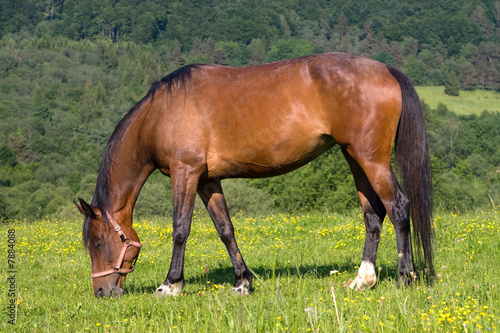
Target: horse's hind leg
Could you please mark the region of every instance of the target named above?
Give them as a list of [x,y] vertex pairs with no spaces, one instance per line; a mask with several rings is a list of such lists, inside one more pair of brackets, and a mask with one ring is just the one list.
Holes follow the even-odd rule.
[[410,228],[409,205],[409,201],[401,189],[393,172],[390,161],[390,154],[383,156],[380,154],[372,154],[368,157],[358,156],[348,149],[347,151],[356,161],[364,172],[371,186],[383,205],[395,229],[399,262],[399,272],[404,281],[407,282],[410,274],[413,270],[413,259]]
[[170,296],[176,296],[180,294],[184,285],[184,277],[183,273],[185,249],[188,237],[190,233],[191,222],[199,177],[199,173],[194,171],[191,167],[183,166],[171,174],[172,187],[174,203],[173,216],[173,231],[172,235],[173,241],[173,250],[170,268],[165,281],[156,291],[157,297]]
[[237,245],[234,234],[234,228],[229,216],[228,210],[221,185],[220,180],[214,179],[201,182],[198,187],[198,193],[202,199],[212,219],[216,229],[221,239],[226,247],[233,265],[235,281],[233,289],[233,293],[243,295],[248,295],[251,287],[252,276],[243,259]]
[[355,181],[356,186],[362,205],[366,231],[366,235],[362,262],[359,269],[357,277],[347,283],[348,287],[359,290],[373,287],[377,279],[375,271],[375,264],[382,226],[386,213],[385,207],[378,196],[373,189],[364,172],[356,161],[342,149],[342,151],[348,162]]

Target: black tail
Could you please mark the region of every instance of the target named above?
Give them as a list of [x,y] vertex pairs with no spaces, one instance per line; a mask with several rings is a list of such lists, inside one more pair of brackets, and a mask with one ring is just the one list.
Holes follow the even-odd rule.
[[401,88],[403,105],[401,117],[396,137],[395,150],[396,163],[398,167],[403,187],[410,201],[411,218],[413,225],[415,252],[417,259],[421,261],[423,252],[423,258],[430,275],[434,275],[433,258],[433,245],[434,235],[432,223],[433,197],[432,175],[429,148],[422,107],[418,96],[413,85],[407,76],[395,68],[388,66],[389,71],[398,82]]

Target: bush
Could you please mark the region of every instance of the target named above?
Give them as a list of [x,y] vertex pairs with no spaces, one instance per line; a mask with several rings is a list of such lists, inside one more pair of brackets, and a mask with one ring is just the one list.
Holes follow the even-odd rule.
[[274,199],[263,190],[250,186],[247,180],[241,179],[229,179],[223,181],[222,185],[229,211],[231,216],[242,213],[246,216],[256,216],[268,214],[274,210]]
[[458,78],[454,71],[450,71],[445,80],[445,91],[444,89],[445,94],[452,96],[459,96],[459,92],[460,86]]

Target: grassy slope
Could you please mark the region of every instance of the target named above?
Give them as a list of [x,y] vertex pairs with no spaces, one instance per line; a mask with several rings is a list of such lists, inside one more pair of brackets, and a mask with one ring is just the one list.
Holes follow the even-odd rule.
[[[364,228],[361,216],[274,216],[251,219],[240,216],[234,219],[240,247],[247,263],[261,277],[255,281],[253,294],[249,297],[231,296],[232,271],[226,251],[219,239],[209,218],[202,214],[195,217],[187,248],[185,273],[187,285],[182,296],[157,300],[150,295],[164,279],[169,265],[171,250],[171,222],[164,220],[136,222],[135,227],[144,245],[136,270],[126,279],[124,296],[118,299],[95,299],[91,292],[90,260],[82,248],[80,237],[81,220],[45,220],[32,223],[16,222],[0,225],[0,233],[6,236],[8,229],[16,229],[16,281],[20,297],[16,327],[7,323],[5,312],[0,323],[0,331],[71,332],[77,331],[116,332],[237,332],[308,331],[373,332],[376,325],[379,332],[461,331],[464,327],[470,332],[500,329],[500,278],[496,270],[500,265],[500,211],[468,213],[461,216],[447,214],[436,216],[436,263],[438,279],[432,287],[421,281],[408,288],[396,288],[397,259],[392,225],[385,222],[377,265],[381,268],[377,287],[362,293],[343,289],[344,282],[354,277],[362,256]],[[6,270],[1,271],[0,304],[8,304]],[[330,287],[334,289],[339,318],[338,322]],[[4,236],[2,253],[6,253],[7,243]],[[207,277],[203,271],[206,264],[210,269]],[[331,269],[339,272],[330,276]]]
[[456,97],[444,94],[444,86],[418,86],[416,89],[421,99],[433,109],[437,108],[439,103],[445,104],[448,108],[450,110],[460,115],[473,114],[480,115],[485,110],[492,112],[500,112],[500,93],[489,90],[460,91],[460,96]]

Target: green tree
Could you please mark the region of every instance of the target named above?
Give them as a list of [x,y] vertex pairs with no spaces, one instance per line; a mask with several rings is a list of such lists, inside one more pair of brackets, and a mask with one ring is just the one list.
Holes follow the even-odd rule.
[[459,96],[459,92],[460,87],[459,83],[458,78],[454,71],[450,71],[446,78],[445,79],[445,91],[444,89],[445,94],[452,96]]
[[36,1],[24,0],[18,0],[14,1],[6,0],[0,0],[0,23],[0,37],[8,33],[13,33],[21,31],[23,29],[33,29],[39,21],[42,13],[38,4]]
[[235,42],[217,42],[215,45],[216,49],[220,49],[224,50],[228,66],[241,66],[247,62],[247,49],[241,45]]
[[271,48],[267,55],[266,61],[271,62],[286,59],[307,55],[314,54],[314,46],[311,42],[304,40],[293,38],[285,40],[281,39]]
[[273,197],[276,205],[279,209],[289,211],[304,211],[315,210],[342,211],[355,207],[359,207],[359,201],[349,167],[343,156],[338,148],[334,148],[308,164],[290,173],[277,177],[266,179],[254,180],[250,182],[257,187],[263,189]]
[[80,189],[81,185],[81,182],[82,178],[80,172],[76,171],[71,171],[66,177],[66,183],[69,188],[74,192],[72,193],[78,193]]
[[473,190],[469,181],[465,181],[453,172],[449,171],[435,180],[435,202],[436,206],[446,210],[457,211],[464,211],[469,209],[474,206],[475,202],[474,201]]
[[18,163],[17,157],[11,147],[5,144],[0,146],[0,166],[4,166],[15,167]]
[[379,61],[387,65],[394,66],[396,66],[397,65],[393,57],[390,55],[384,52],[374,55],[371,56],[372,59]]
[[367,20],[364,25],[363,30],[364,38],[361,43],[361,51],[363,55],[368,57],[372,55],[374,47],[375,39],[375,35],[374,28],[372,20]]
[[252,65],[260,64],[264,63],[266,56],[266,48],[262,39],[258,39],[254,38],[248,46],[249,54],[249,64]]
[[437,68],[439,64],[439,63],[436,57],[432,51],[427,49],[423,49],[418,55],[418,58],[423,61],[427,68],[430,69]]
[[52,114],[48,107],[46,105],[40,104],[35,106],[35,111],[32,113],[31,117],[33,121],[33,123],[37,131],[42,135],[44,135],[46,131],[46,127],[52,120]]
[[474,178],[473,171],[471,165],[468,160],[462,160],[457,164],[455,168],[452,169],[454,173],[464,180],[470,181]]
[[418,59],[417,57],[412,54],[410,54],[407,59],[406,63],[402,66],[404,71],[412,81],[416,85],[420,85],[423,81],[427,71],[426,67],[422,60]]
[[461,86],[465,89],[470,90],[476,87],[477,85],[477,72],[474,66],[469,62],[466,63],[466,64],[462,66],[460,76],[460,82]]

